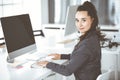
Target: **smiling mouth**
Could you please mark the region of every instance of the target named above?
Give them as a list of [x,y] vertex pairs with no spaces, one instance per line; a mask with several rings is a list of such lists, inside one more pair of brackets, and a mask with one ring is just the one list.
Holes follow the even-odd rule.
[[83,30],[85,28],[80,28],[78,29]]

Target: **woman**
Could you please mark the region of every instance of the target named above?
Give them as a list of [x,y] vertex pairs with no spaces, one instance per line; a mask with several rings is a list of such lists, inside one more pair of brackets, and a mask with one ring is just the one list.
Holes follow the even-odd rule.
[[72,54],[54,54],[50,54],[55,57],[52,59],[69,59],[69,63],[65,65],[60,65],[52,62],[44,61],[38,62],[38,65],[42,66],[46,66],[49,69],[53,70],[53,71],[61,74],[67,76],[72,75],[70,74],[74,73],[75,79],[78,80],[96,80],[97,76],[101,73],[101,55],[100,41],[100,36],[98,31],[97,30],[98,22],[98,18],[96,10],[94,6],[91,2],[86,1],[83,5],[80,5],[77,9],[75,17],[76,20],[75,23],[77,27],[77,28],[82,35],[81,37],[80,35],[80,40],[74,48]]

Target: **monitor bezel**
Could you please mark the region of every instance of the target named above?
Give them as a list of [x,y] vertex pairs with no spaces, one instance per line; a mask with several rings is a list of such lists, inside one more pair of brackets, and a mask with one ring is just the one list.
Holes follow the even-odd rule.
[[[4,38],[5,40],[6,50],[8,54],[7,57],[8,55],[7,60],[7,61],[12,60],[20,56],[28,53],[35,52],[37,49],[35,41],[35,40],[34,38],[34,42],[31,44],[22,48],[20,48],[16,50],[9,52],[8,51],[7,46],[8,48],[6,41],[7,40],[5,36],[5,32],[3,31]],[[30,18],[29,14],[21,14],[19,15],[17,15],[5,17],[0,18],[1,19],[11,17],[17,17],[18,16],[18,17],[23,15],[24,17],[24,15],[29,16],[29,21],[30,19]],[[31,28],[32,26],[31,22],[30,20]],[[32,35],[34,36],[33,32]],[[2,27],[2,22],[1,25]],[[0,22],[1,22],[1,21],[0,20]],[[2,28],[3,30],[3,27]]]

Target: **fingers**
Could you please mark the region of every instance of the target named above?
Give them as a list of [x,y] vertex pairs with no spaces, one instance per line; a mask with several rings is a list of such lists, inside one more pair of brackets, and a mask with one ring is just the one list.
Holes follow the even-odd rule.
[[47,55],[49,56],[54,56],[59,54],[57,53],[53,53],[51,54]]
[[47,55],[49,56],[55,56],[51,59],[55,60],[59,60],[61,56],[60,54],[56,53],[52,54]]
[[45,67],[48,63],[48,61],[39,61],[41,62],[37,62],[37,65]]

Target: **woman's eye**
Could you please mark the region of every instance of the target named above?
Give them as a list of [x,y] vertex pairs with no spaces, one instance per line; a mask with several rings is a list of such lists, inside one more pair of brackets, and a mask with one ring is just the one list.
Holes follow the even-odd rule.
[[84,19],[81,21],[85,22],[87,20]]
[[77,19],[74,20],[77,22],[79,22],[79,20]]

